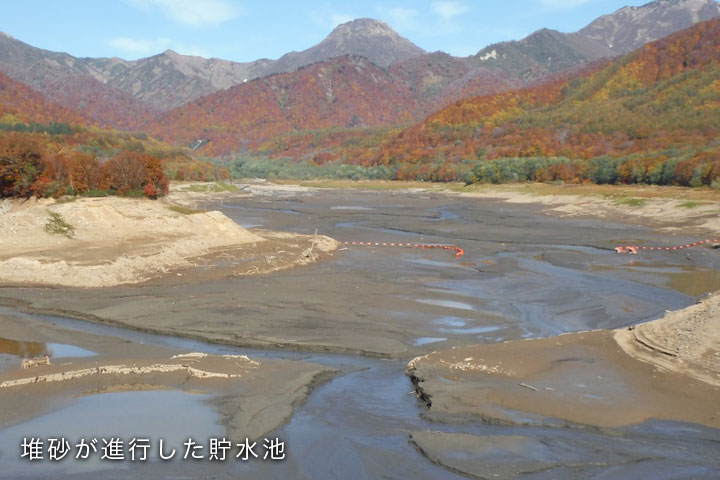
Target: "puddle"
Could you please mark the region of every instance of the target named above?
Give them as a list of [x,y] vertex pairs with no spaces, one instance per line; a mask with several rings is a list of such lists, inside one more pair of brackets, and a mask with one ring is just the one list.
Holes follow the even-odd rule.
[[0,337],[0,354],[10,355],[22,358],[30,358],[48,355],[53,358],[63,358],[84,357],[95,356],[94,352],[72,345],[56,343],[48,343],[14,340]]
[[[103,439],[120,438],[125,443],[127,456],[127,443],[134,438],[148,438],[152,444],[148,453],[149,461],[158,461],[158,440],[163,439],[165,452],[175,449],[178,453],[175,458],[182,458],[183,444],[189,436],[199,444],[207,445],[208,439],[212,437],[222,438],[225,434],[224,429],[219,426],[219,415],[204,402],[209,396],[191,394],[179,391],[163,391],[124,392],[93,395],[80,398],[73,405],[36,418],[28,422],[0,431],[0,453],[3,466],[2,477],[13,478],[27,476],[48,476],[89,473],[108,469],[128,468],[132,463],[128,461],[115,461],[101,460]],[[47,438],[66,438],[71,446],[71,451],[64,461],[38,461],[30,462],[20,458],[20,447],[24,437]],[[74,460],[75,446],[84,438],[88,444],[93,438],[97,439],[97,453],[84,461]]]
[[47,344],[38,342],[19,341],[3,338],[0,337],[0,354],[4,354],[16,356],[22,358],[30,358],[48,355]]
[[494,332],[499,330],[504,327],[496,326],[479,326],[481,327],[463,328],[457,328],[441,329],[441,331],[450,333],[459,334],[480,334]]
[[51,357],[56,358],[66,358],[85,357],[96,356],[95,352],[72,345],[55,343],[48,343],[47,348]]
[[413,344],[415,346],[420,346],[443,341],[447,341],[447,338],[439,337],[422,337],[416,339]]
[[433,299],[416,299],[416,303],[417,302],[430,305],[463,310],[468,310],[472,311],[476,309],[471,305],[466,303],[454,301],[447,300]]
[[455,317],[445,317],[434,322],[438,324],[446,326],[460,328],[458,327],[463,327],[466,325],[466,321]]

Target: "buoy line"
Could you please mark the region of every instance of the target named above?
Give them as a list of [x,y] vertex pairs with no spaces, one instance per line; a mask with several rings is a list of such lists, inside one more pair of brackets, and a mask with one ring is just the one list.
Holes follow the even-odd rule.
[[431,249],[441,249],[455,251],[456,258],[459,258],[463,256],[465,252],[463,248],[454,245],[432,244],[398,242],[368,242],[346,241],[342,243],[346,246],[356,246],[379,247],[391,247],[408,248]]
[[676,251],[683,250],[704,245],[709,245],[718,244],[720,241],[719,239],[708,239],[682,245],[670,246],[619,246],[615,248],[616,253],[625,254],[637,254],[641,251]]

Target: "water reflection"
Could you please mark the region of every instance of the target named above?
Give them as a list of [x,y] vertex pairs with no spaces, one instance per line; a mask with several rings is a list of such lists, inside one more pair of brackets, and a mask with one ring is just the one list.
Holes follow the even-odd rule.
[[6,354],[16,356],[22,358],[29,358],[49,355],[47,344],[38,342],[20,341],[0,337],[0,354]]
[[16,340],[0,337],[0,354],[12,355],[21,358],[32,358],[46,356],[50,356],[56,358],[63,358],[86,357],[95,355],[96,353],[76,346],[58,343],[47,343]]

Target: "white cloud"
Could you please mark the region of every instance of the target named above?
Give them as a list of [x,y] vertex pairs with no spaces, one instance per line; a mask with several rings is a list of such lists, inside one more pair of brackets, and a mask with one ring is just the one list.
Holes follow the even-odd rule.
[[434,1],[431,6],[434,13],[442,18],[446,22],[450,22],[457,16],[469,11],[469,8],[464,4],[454,1]]
[[154,39],[141,39],[126,37],[115,37],[106,42],[111,46],[119,50],[124,54],[134,58],[144,57],[158,54],[169,49],[185,55],[192,55],[205,57],[209,57],[208,53],[203,49],[175,42],[168,38],[163,37]]
[[228,0],[125,0],[130,4],[146,13],[151,13],[157,10],[161,11],[164,15],[174,22],[194,27],[213,26],[231,20],[241,13],[241,9],[235,4]]

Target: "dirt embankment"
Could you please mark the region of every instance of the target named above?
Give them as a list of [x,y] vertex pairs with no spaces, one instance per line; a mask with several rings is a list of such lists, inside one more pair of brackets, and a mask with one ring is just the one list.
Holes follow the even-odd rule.
[[681,373],[720,388],[720,293],[716,293],[696,304],[679,311],[669,312],[661,319],[635,326],[631,328],[616,331],[614,337],[617,342],[628,355],[669,371]]
[[13,284],[56,285],[79,287],[104,287],[144,282],[171,272],[179,277],[185,269],[222,263],[219,274],[257,274],[309,263],[338,247],[331,238],[262,231],[250,231],[240,226],[218,211],[198,212],[172,205],[172,195],[169,200],[157,201],[113,197],[80,199],[66,203],[58,203],[52,200],[4,201],[0,216],[0,282]]
[[628,329],[564,334],[553,338],[511,341],[498,344],[472,346],[436,352],[413,359],[406,370],[417,387],[417,393],[429,407],[429,415],[440,419],[457,416],[480,417],[491,423],[564,422],[610,427],[640,423],[651,418],[671,419],[720,427],[720,293],[680,311],[668,313],[664,318]]

